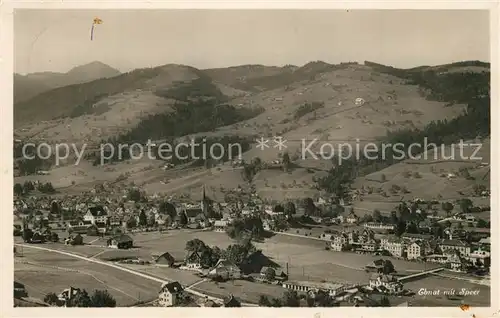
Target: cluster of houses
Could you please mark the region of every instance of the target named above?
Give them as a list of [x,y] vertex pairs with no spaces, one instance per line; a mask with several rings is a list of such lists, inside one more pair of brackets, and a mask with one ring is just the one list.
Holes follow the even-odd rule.
[[484,238],[474,244],[470,244],[462,240],[453,237],[452,231],[449,231],[449,237],[446,239],[435,240],[432,235],[420,234],[403,234],[400,238],[393,235],[379,235],[369,228],[365,228],[361,231],[351,230],[345,230],[336,234],[323,234],[323,238],[329,242],[330,249],[334,251],[355,251],[359,253],[368,253],[378,255],[388,255],[398,258],[410,260],[435,262],[449,265],[451,269],[458,271],[464,271],[467,265],[472,265],[479,268],[487,268],[491,265],[490,250],[490,238]]

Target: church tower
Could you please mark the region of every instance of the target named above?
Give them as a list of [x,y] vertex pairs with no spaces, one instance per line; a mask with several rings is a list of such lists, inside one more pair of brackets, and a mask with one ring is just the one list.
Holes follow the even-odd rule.
[[206,196],[205,185],[203,185],[202,188],[202,193],[201,206],[202,214],[206,216],[208,212],[208,201]]

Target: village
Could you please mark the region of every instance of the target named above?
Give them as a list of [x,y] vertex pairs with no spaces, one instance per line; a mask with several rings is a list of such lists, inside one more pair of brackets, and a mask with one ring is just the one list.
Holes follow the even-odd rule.
[[[121,199],[107,194],[110,190],[101,185],[86,195],[55,198],[48,196],[18,196],[14,201],[16,222],[13,234],[17,237],[14,251],[17,261],[21,262],[30,246],[37,246],[66,253],[81,254],[84,248],[91,248],[91,258],[130,270],[151,273],[150,268],[169,269],[169,277],[177,275],[182,279],[171,281],[164,279],[156,298],[148,299],[148,305],[161,306],[271,306],[407,306],[418,305],[419,297],[413,284],[429,276],[458,283],[457,289],[464,284],[472,286],[489,286],[490,256],[490,237],[488,223],[473,216],[474,212],[438,215],[435,209],[448,209],[447,204],[438,205],[418,199],[398,204],[391,216],[383,215],[378,211],[358,217],[355,210],[347,204],[328,197],[278,204],[265,204],[256,194],[250,194],[248,202],[215,202],[208,197],[203,185],[200,202],[181,202],[155,195],[149,196],[134,186]],[[283,256],[267,250],[267,241],[278,240],[298,240],[309,249],[317,249],[317,253],[330,253],[332,260],[338,259],[338,253],[346,254],[346,259],[357,256],[352,265],[341,265],[361,275],[348,275],[356,278],[339,278],[335,271],[314,277],[305,274],[305,266],[294,265],[296,261],[291,255]],[[55,306],[68,306],[82,291],[76,286],[71,286],[58,293],[49,303]],[[249,298],[245,289],[228,288],[227,282],[241,281],[256,294]],[[211,284],[207,292],[199,292],[193,285]],[[148,248],[152,241],[165,245],[166,249]],[[181,245],[180,250],[169,250],[172,240]],[[22,295],[20,283],[15,281],[15,294]],[[317,211],[331,211],[332,206],[343,213],[321,213]]]

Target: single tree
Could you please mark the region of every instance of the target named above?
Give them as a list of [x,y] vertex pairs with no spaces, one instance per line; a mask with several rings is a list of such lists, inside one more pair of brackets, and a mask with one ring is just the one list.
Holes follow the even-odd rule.
[[380,306],[383,307],[388,307],[392,306],[390,304],[390,302],[388,298],[384,296],[380,301]]
[[466,198],[467,199],[462,199],[459,201],[459,205],[462,212],[463,213],[470,213],[473,206],[473,202],[470,199]]
[[444,211],[445,211],[446,215],[446,216],[450,216],[451,212],[452,211],[454,207],[452,203],[448,202],[443,202],[441,206]]
[[16,183],[13,190],[15,195],[17,196],[21,196],[23,193],[23,187],[20,183]]
[[141,211],[139,215],[139,225],[142,226],[147,226],[147,218],[146,214],[144,210],[141,210]]
[[185,212],[181,212],[180,215],[179,220],[179,224],[182,226],[186,226],[188,224],[188,220],[187,216]]
[[286,173],[289,170],[291,163],[290,157],[287,151],[283,154],[282,161],[283,169]]
[[264,295],[260,295],[259,298],[259,303],[258,301],[259,306],[264,307],[271,307],[271,302],[268,297],[269,296]]
[[296,214],[296,208],[294,203],[290,201],[289,201],[285,203],[284,210],[287,217],[290,217]]
[[33,232],[31,229],[27,228],[26,228],[24,229],[23,230],[23,235],[22,233],[23,241],[26,242],[30,242],[31,238],[32,238],[34,233]]

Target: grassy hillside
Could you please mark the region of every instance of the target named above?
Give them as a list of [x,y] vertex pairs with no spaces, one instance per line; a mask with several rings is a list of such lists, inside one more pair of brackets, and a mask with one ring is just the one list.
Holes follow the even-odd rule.
[[[278,169],[265,169],[256,174],[250,182],[244,178],[241,171],[224,166],[222,174],[211,168],[204,173],[186,171],[182,176],[190,180],[185,182],[174,176],[163,182],[164,171],[156,163],[148,170],[137,172],[133,180],[144,180],[142,185],[149,191],[188,195],[191,189],[207,182],[220,197],[252,186],[263,198],[279,200],[303,198],[326,192],[342,194],[353,179],[369,176],[400,161],[394,160],[363,160],[350,166],[351,171],[328,171],[332,166],[331,160],[303,160],[299,158],[302,137],[310,140],[318,138],[335,146],[356,139],[393,143],[400,142],[407,145],[413,142],[422,142],[423,137],[430,137],[429,142],[448,144],[461,138],[466,139],[489,135],[489,73],[456,71],[456,67],[473,67],[466,64],[452,65],[445,74],[435,71],[435,67],[426,67],[404,70],[368,62],[364,65],[349,63],[334,65],[321,62],[311,62],[299,68],[291,66],[287,67],[241,66],[233,68],[200,71],[186,66],[170,65],[153,69],[139,70],[110,79],[65,88],[65,94],[72,94],[79,103],[68,102],[61,92],[52,93],[39,100],[59,98],[59,113],[62,118],[35,125],[29,136],[51,140],[86,140],[124,142],[163,139],[172,140],[188,136],[207,137],[212,141],[241,139],[249,149],[243,156],[247,163],[257,156],[267,163],[279,158],[280,151],[272,146],[264,151],[249,146],[255,136],[283,136],[288,142],[288,152],[294,164],[289,172]],[[406,185],[417,197],[420,189],[417,178],[409,178]],[[115,163],[125,168],[139,167],[137,162]],[[76,183],[91,184],[96,181],[80,176]],[[96,179],[103,167],[91,167]],[[364,105],[355,105],[356,98],[364,98]],[[35,111],[34,115],[49,116]]]

